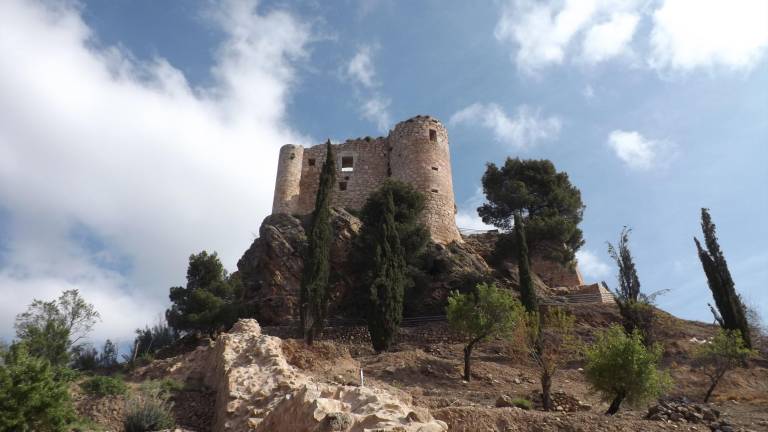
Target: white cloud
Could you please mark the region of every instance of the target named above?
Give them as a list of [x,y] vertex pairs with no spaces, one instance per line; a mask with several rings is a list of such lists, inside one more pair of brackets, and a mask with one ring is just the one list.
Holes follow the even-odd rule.
[[117,47],[98,48],[92,33],[71,3],[7,0],[0,3],[0,193],[7,243],[0,267],[0,333],[8,337],[14,317],[34,298],[52,299],[65,289],[79,288],[105,319],[96,329],[96,338],[132,338],[132,329],[153,320],[165,306],[169,286],[183,284],[188,255],[203,249],[218,251],[225,265],[232,269],[265,215],[270,212],[277,152],[282,143],[308,141],[285,123],[286,101],[295,78],[294,63],[305,57],[310,28],[286,12],[275,10],[259,14],[255,2],[228,1],[211,10],[208,16],[225,34],[212,67],[213,84],[205,88],[191,88],[183,73],[161,58],[141,62]]
[[637,131],[631,131],[615,130],[610,133],[607,141],[609,146],[613,149],[619,159],[621,159],[629,168],[637,170],[647,170],[668,164],[675,155],[673,144],[667,141],[663,141],[648,139],[644,137]]
[[595,97],[595,93],[593,88],[590,84],[586,85],[582,91],[582,94],[585,99],[592,99]]
[[364,86],[369,88],[375,86],[375,70],[372,59],[372,47],[365,45],[360,48],[347,65],[347,74],[352,78]]
[[362,108],[362,114],[364,118],[375,123],[379,131],[383,132],[387,131],[389,127],[392,123],[388,108],[391,102],[390,100],[376,93],[371,96],[371,98],[364,102]]
[[596,281],[600,281],[610,275],[612,268],[593,252],[589,250],[582,249],[576,252],[576,256],[579,271],[587,278]]
[[451,125],[468,124],[477,124],[491,130],[497,141],[514,148],[521,149],[532,147],[543,141],[554,139],[558,136],[561,128],[561,120],[556,116],[542,117],[540,109],[533,109],[525,105],[519,106],[514,117],[507,115],[501,107],[496,104],[485,104],[475,103],[453,114],[449,121]]
[[602,0],[572,0],[543,2],[530,0],[507,0],[502,9],[502,14],[495,28],[494,35],[499,42],[510,43],[517,49],[514,57],[521,70],[531,73],[544,66],[563,63],[574,40],[583,37],[585,30],[589,36],[588,58],[597,61],[605,60],[621,53],[622,49],[631,41],[635,25],[630,26],[633,14],[629,13],[637,7],[638,1]]
[[[749,70],[764,58],[768,45],[768,3],[764,0],[656,0],[648,2],[636,0],[505,0],[494,33],[497,40],[512,47],[514,60],[522,71],[532,74],[546,66],[562,64],[570,60],[583,60],[589,65],[628,55],[634,59],[636,49],[649,67],[663,72],[718,66],[734,70]],[[634,40],[640,41],[633,47]]]
[[652,50],[648,61],[652,67],[663,70],[687,70],[699,67],[721,66],[732,69],[750,69],[764,56],[768,45],[768,3],[764,0],[664,0],[663,4],[653,13],[653,29],[650,36]]
[[360,112],[363,118],[376,124],[379,132],[386,132],[392,123],[389,111],[391,100],[379,91],[380,84],[377,80],[373,57],[376,47],[369,45],[362,45],[355,54],[346,64],[344,74],[353,84],[356,98],[360,106]]
[[632,39],[640,18],[639,15],[630,13],[616,13],[606,22],[594,26],[589,29],[586,34],[583,43],[583,55],[586,61],[590,63],[596,63],[620,55],[628,51],[628,46]]
[[462,231],[469,230],[485,231],[497,229],[496,226],[485,224],[477,213],[477,208],[485,202],[485,196],[481,187],[477,187],[474,194],[470,198],[460,205],[455,217],[457,227]]

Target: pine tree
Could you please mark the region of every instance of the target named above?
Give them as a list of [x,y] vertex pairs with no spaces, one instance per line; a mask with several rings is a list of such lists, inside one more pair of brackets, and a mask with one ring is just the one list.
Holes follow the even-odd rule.
[[530,269],[530,263],[524,225],[521,216],[519,212],[514,214],[515,231],[515,235],[517,250],[517,257],[519,273],[519,285],[521,297],[521,302],[528,312],[538,312],[538,303],[536,294]]
[[326,158],[321,171],[315,205],[308,237],[308,245],[304,260],[304,270],[300,294],[300,303],[301,323],[305,342],[311,346],[315,337],[319,335],[322,330],[325,317],[330,270],[329,256],[332,237],[332,229],[330,219],[330,206],[336,174],[336,168],[330,140],[326,144]]
[[709,287],[712,292],[715,303],[722,319],[722,327],[729,330],[739,330],[746,347],[752,348],[749,326],[746,317],[745,307],[735,289],[735,285],[730,273],[724,256],[720,248],[716,234],[716,228],[707,209],[701,208],[701,224],[705,242],[706,250],[703,249],[698,239],[694,238],[700,260],[707,278]]
[[406,281],[406,265],[404,252],[399,239],[395,217],[395,209],[392,193],[388,192],[383,217],[384,222],[379,231],[379,240],[375,250],[373,278],[370,288],[369,306],[370,310],[368,325],[373,347],[378,352],[389,349],[395,338],[402,319],[404,292]]
[[187,271],[187,286],[171,287],[169,294],[172,305],[166,312],[165,316],[169,325],[177,331],[185,332],[202,333],[214,337],[218,332],[226,330],[234,324],[245,313],[240,302],[242,288],[238,278],[228,274],[216,252],[210,253],[204,250],[197,254],[190,255]]

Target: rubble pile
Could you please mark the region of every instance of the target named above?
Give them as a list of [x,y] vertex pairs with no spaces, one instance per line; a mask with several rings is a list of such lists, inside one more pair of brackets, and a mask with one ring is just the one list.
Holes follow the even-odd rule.
[[[551,397],[553,402],[553,409],[556,411],[566,412],[589,411],[592,407],[588,404],[581,401],[577,398],[571,395],[561,391],[556,391],[551,393]],[[543,406],[542,401],[542,393],[538,391],[533,393],[532,393],[530,398],[536,407],[540,408]]]
[[720,418],[721,416],[720,411],[707,405],[697,404],[692,402],[686,398],[660,400],[659,403],[650,407],[645,418],[651,420],[681,423],[682,422],[707,425],[712,432],[734,432],[736,429],[726,421]]

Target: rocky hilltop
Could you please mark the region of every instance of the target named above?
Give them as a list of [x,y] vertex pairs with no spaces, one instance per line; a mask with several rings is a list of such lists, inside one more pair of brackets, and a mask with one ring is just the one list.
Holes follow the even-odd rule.
[[[306,246],[307,217],[276,214],[267,217],[260,226],[259,234],[237,263],[238,270],[245,287],[245,300],[251,305],[257,319],[263,325],[289,324],[299,317],[298,300],[303,267],[303,251]],[[490,233],[465,237],[465,241],[448,244],[429,243],[421,270],[415,279],[415,285],[407,294],[404,311],[405,317],[443,314],[447,296],[452,289],[467,289],[480,280],[491,280],[504,287],[516,289],[518,285],[517,267],[514,260],[491,260],[498,234]],[[335,207],[332,211],[332,223],[335,235],[330,249],[331,273],[329,296],[329,316],[333,318],[358,318],[361,308],[355,307],[360,295],[360,273],[352,258],[354,240],[361,228],[361,222],[354,214]],[[545,280],[556,286],[580,285],[581,280],[576,271],[556,263],[534,257],[533,267],[536,290],[545,295],[551,290]]]

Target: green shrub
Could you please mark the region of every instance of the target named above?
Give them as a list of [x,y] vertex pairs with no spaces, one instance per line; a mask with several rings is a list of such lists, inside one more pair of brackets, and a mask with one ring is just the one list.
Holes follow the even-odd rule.
[[513,407],[514,406],[525,410],[529,410],[532,409],[533,405],[531,401],[527,399],[521,398],[516,398],[512,400]]
[[126,406],[126,413],[124,421],[124,426],[125,432],[146,432],[172,428],[175,424],[171,409],[173,404],[169,402],[167,393],[163,391],[158,381],[143,383],[139,391],[128,399]]
[[635,405],[659,396],[671,385],[668,374],[658,369],[663,348],[658,344],[646,349],[640,332],[636,330],[628,336],[620,325],[613,325],[608,329],[599,333],[595,342],[586,348],[585,376],[595,391],[600,392],[606,402],[610,400],[611,404],[606,414],[612,415],[616,413],[624,400]]
[[68,425],[67,432],[105,432],[105,428],[89,418],[81,417],[76,420]]
[[123,379],[119,377],[99,376],[94,376],[81,383],[80,386],[85,392],[91,395],[102,397],[110,395],[121,395],[126,393],[127,387]]
[[68,394],[66,382],[56,379],[56,372],[45,359],[30,356],[25,345],[23,343],[12,346],[4,355],[3,363],[0,367],[0,431],[28,432],[35,431],[48,431],[55,432],[68,430],[67,424],[75,419],[74,411]]
[[161,391],[168,395],[178,392],[184,389],[185,385],[181,381],[170,378],[165,378],[156,381]]

